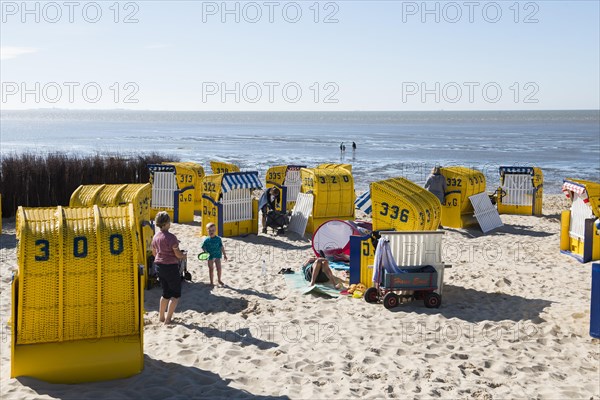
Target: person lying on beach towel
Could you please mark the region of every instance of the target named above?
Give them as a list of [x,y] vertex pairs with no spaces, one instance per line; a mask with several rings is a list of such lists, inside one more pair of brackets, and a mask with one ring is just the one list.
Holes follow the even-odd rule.
[[326,258],[310,256],[303,265],[302,270],[306,281],[310,282],[310,286],[314,286],[317,283],[321,283],[332,282],[337,290],[341,287],[341,283],[336,283],[336,279],[329,265],[329,262]]

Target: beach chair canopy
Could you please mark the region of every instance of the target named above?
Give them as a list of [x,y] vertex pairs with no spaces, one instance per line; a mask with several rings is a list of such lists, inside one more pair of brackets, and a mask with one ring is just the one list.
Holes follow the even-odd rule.
[[584,204],[588,205],[591,209],[592,213],[598,218],[600,218],[600,183],[596,182],[577,179],[564,179],[562,190],[568,198],[571,198],[571,191],[574,195],[572,200],[576,200],[578,198],[582,200]]
[[244,172],[230,173],[224,174],[222,184],[224,194],[235,189],[261,189],[262,185],[258,176],[258,172],[254,171],[255,172]]
[[355,207],[367,214],[371,214],[372,210],[372,206],[370,193],[369,189],[362,194],[355,200]]
[[570,198],[571,196],[570,192],[573,192],[577,194],[582,195],[586,199],[588,198],[586,189],[585,185],[575,182],[567,180],[564,180],[562,190],[565,194],[567,198]]
[[512,166],[500,166],[499,169],[499,173],[502,174],[508,173],[509,174],[528,174],[532,176],[534,175],[534,167]]

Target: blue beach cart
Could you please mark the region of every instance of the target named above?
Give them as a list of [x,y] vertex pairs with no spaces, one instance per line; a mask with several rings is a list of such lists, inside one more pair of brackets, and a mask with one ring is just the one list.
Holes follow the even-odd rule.
[[448,267],[441,260],[441,239],[444,232],[424,232],[382,232],[375,254],[375,260],[373,270],[373,280],[374,286],[367,289],[364,295],[365,300],[369,303],[375,303],[382,301],[385,308],[391,309],[399,305],[402,299],[422,300],[427,308],[440,308],[442,301],[442,295],[444,268]]

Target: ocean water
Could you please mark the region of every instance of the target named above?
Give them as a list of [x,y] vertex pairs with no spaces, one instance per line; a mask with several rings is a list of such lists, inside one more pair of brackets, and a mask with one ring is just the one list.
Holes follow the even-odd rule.
[[[600,181],[600,111],[396,112],[177,112],[31,110],[27,111],[1,111],[0,116],[0,154],[64,152],[81,155],[101,153],[129,155],[152,152],[175,156],[184,161],[200,162],[207,170],[209,160],[214,159],[237,163],[244,170],[258,170],[263,177],[268,166],[286,164],[313,166],[320,163],[346,162],[353,165],[356,189],[365,190],[370,182],[390,177],[403,176],[422,184],[433,165],[462,165],[476,168],[485,173],[489,192],[498,185],[498,166],[503,165],[536,166],[543,168],[545,193],[559,193],[564,178],[568,177]],[[345,142],[346,150],[343,154],[339,148],[341,142]],[[354,153],[350,145],[354,140],[358,149]]]

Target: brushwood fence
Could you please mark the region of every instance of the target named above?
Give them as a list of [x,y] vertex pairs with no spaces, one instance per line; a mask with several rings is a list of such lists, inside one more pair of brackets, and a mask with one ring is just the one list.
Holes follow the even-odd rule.
[[175,158],[154,153],[135,156],[113,155],[104,155],[100,154],[84,157],[59,153],[47,154],[49,155],[25,154],[3,155],[0,164],[0,192],[2,196],[2,217],[13,217],[18,206],[35,207],[51,207],[59,205],[68,205],[71,194],[80,184],[102,184],[145,183],[149,181],[148,164],[156,164],[165,161],[179,161]]

